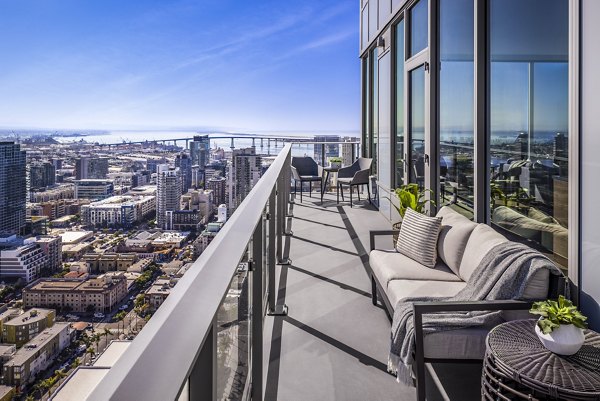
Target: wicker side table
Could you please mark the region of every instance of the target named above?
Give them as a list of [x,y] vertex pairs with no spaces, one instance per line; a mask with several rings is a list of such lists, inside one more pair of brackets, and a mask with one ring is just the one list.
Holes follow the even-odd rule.
[[533,330],[537,320],[519,320],[505,323],[496,327],[488,334],[486,355],[484,361],[482,376],[482,400],[600,400],[600,334],[590,330],[585,330],[585,343],[579,352],[571,356],[560,356],[548,351],[541,343]]

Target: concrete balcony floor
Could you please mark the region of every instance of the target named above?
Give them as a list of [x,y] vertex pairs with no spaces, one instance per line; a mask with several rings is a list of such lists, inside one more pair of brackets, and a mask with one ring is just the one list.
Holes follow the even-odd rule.
[[[298,196],[293,207],[293,217],[289,222],[293,235],[286,238],[291,262],[290,266],[278,266],[278,303],[285,303],[290,309],[287,317],[266,317],[264,360],[265,400],[282,400],[289,401],[312,400],[378,401],[389,400],[411,401],[416,399],[415,389],[400,384],[386,371],[391,323],[382,306],[373,306],[370,297],[370,281],[365,269],[368,262],[369,230],[390,229],[390,223],[363,198],[350,208],[347,197],[345,202],[336,203],[335,194],[326,194],[324,202],[320,203],[320,196],[316,191],[311,199],[306,192],[301,203]],[[428,379],[428,400],[479,400],[481,365],[446,364],[433,366],[446,392],[437,392],[430,375]]]

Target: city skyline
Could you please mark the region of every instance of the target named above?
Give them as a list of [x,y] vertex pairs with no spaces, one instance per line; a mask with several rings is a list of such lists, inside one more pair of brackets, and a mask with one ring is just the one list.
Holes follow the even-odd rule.
[[90,5],[74,1],[39,3],[27,2],[12,3],[0,1],[1,14],[11,18],[0,18],[5,36],[15,40],[0,42],[0,50],[11,55],[11,62],[0,67],[0,110],[0,128],[90,129],[176,129],[194,127],[247,131],[268,130],[342,130],[357,129],[360,119],[359,89],[360,67],[355,61],[358,50],[358,30],[354,24],[359,15],[351,2],[264,2],[259,6],[228,2],[155,1],[142,4],[107,2]]

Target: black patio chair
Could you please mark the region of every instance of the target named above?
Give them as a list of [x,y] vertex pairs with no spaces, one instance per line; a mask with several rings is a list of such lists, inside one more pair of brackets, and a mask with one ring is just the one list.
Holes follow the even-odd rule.
[[[369,179],[372,160],[371,158],[359,158],[350,166],[342,168],[338,171],[338,179],[337,177],[338,189],[337,201],[339,204],[339,195],[342,194],[342,200],[344,200],[343,190],[343,186],[346,185],[350,187],[350,205],[352,208],[352,202],[353,186],[367,185],[368,199],[371,204],[371,201],[369,183]],[[360,192],[357,190],[359,201],[360,199]]]
[[321,193],[323,190],[323,168],[316,163],[311,157],[292,157],[291,163],[292,177],[294,181],[294,194],[297,194],[297,183],[300,182],[300,200],[302,203],[303,185],[304,182],[309,182],[309,196],[312,197],[312,182],[319,182]]

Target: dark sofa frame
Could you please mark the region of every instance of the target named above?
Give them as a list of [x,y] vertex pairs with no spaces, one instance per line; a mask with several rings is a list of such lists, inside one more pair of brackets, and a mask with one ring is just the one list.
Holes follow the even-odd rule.
[[[426,397],[425,378],[425,363],[481,363],[481,359],[448,359],[424,358],[424,335],[422,321],[424,314],[447,312],[492,311],[529,310],[533,302],[512,300],[503,301],[488,301],[454,302],[443,301],[437,302],[415,302],[413,306],[414,311],[415,344],[414,367],[416,379],[415,383],[417,394],[417,401],[425,401]],[[384,305],[388,318],[392,318],[394,310],[381,283],[370,269],[369,273],[372,285],[372,303],[377,306],[378,296]],[[556,298],[560,294],[565,294],[566,279],[562,276],[551,275],[548,298]],[[370,251],[375,250],[375,237],[380,236],[391,236],[399,232],[396,230],[378,230],[370,232]]]

